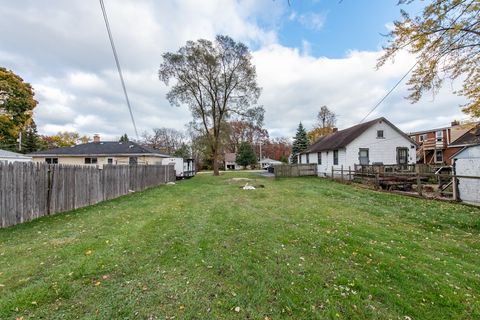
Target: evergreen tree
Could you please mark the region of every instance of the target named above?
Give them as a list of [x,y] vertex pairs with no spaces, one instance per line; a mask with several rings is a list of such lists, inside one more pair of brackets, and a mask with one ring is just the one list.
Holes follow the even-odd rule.
[[236,162],[240,165],[245,167],[249,165],[253,165],[256,164],[257,160],[256,155],[251,145],[247,142],[242,142],[239,147],[239,149],[236,158]]
[[292,150],[292,163],[298,163],[297,154],[307,149],[309,145],[309,141],[308,138],[307,133],[301,122],[300,123],[297,129],[296,136],[295,134]]
[[125,134],[121,136],[119,142],[129,142],[129,139],[126,133]]
[[31,123],[24,132],[23,135],[23,145],[22,152],[25,153],[29,153],[34,152],[40,149],[39,137],[38,135],[37,128],[35,122],[32,121]]

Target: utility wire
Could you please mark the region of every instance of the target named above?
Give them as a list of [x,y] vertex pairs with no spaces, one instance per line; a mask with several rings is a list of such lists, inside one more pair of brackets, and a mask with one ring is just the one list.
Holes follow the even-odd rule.
[[419,62],[417,61],[402,77],[390,90],[367,114],[360,122],[361,123],[381,104],[401,83],[407,76],[416,66]]
[[139,139],[139,137],[136,124],[134,118],[131,106],[127,92],[126,87],[123,76],[116,49],[115,47],[113,38],[109,24],[105,7],[103,0],[99,0],[103,15],[107,31],[112,49],[113,53],[120,79],[123,90],[130,115],[131,119],[137,139]]
[[[398,87],[398,86],[417,65],[420,61],[418,57],[416,62],[402,77],[392,88],[367,114],[360,122],[361,124],[387,97]],[[463,14],[467,10],[463,10],[450,24],[451,25],[442,32],[442,34],[434,41],[436,42],[440,41],[441,38],[445,35],[449,28],[451,28],[456,22]],[[449,50],[453,44],[454,44],[461,39],[461,38],[456,40],[447,47],[441,55]],[[467,7],[468,8],[472,3],[477,0],[472,0]]]

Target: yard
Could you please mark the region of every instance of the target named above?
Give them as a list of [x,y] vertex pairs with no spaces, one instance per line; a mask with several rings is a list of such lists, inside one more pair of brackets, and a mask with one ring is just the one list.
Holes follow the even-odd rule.
[[[217,178],[207,175],[201,175],[173,186],[162,186],[86,208],[37,220],[0,231],[0,319],[30,318],[155,319],[480,319],[480,209],[375,192],[316,178],[269,179],[251,174],[233,173]],[[254,179],[249,184],[265,186],[256,190],[240,190],[240,186],[246,183],[238,177]]]

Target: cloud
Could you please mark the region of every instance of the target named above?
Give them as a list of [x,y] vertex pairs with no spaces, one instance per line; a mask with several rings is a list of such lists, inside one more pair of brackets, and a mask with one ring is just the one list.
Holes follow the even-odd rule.
[[[303,41],[300,49],[279,45],[279,23],[284,18],[297,21],[311,30],[320,30],[326,22],[326,13],[290,13],[286,1],[256,0],[231,1],[221,0],[202,1],[192,0],[166,1],[105,0],[105,3],[139,132],[158,127],[173,127],[181,130],[192,118],[187,107],[171,107],[165,97],[168,90],[158,79],[157,73],[162,53],[176,50],[188,40],[203,38],[213,39],[216,34],[227,34],[251,47],[258,76],[258,83],[263,89],[260,101],[266,108],[266,124],[271,136],[292,136],[300,120],[309,128],[320,106],[327,105],[339,115],[338,126],[342,128],[357,123],[406,71],[413,63],[412,57],[403,54],[380,71],[373,70],[380,51],[351,51],[342,60],[311,56],[310,42]],[[11,69],[33,85],[39,105],[34,111],[40,134],[51,134],[61,130],[73,130],[89,135],[96,133],[112,139],[126,132],[130,136],[134,136],[133,130],[116,69],[98,2],[75,0],[69,1],[51,0],[48,6],[39,1],[5,2],[0,7],[0,29],[10,31],[2,33],[2,47],[0,51],[0,65]],[[370,117],[384,115],[405,130],[414,130],[448,123],[452,117],[462,117],[457,104],[464,102],[445,87],[433,102],[427,97],[414,106],[403,99],[409,92],[402,85]]]
[[326,21],[327,15],[326,13],[322,13],[308,12],[308,13],[296,15],[291,18],[291,20],[296,20],[302,25],[306,28],[311,30],[318,31],[322,29]]
[[[260,102],[266,109],[266,123],[270,131],[282,135],[293,136],[299,121],[309,128],[314,124],[316,114],[322,105],[326,105],[338,115],[338,127],[344,128],[358,123],[387,92],[414,62],[413,57],[405,53],[398,56],[395,64],[388,64],[379,71],[374,70],[377,58],[381,55],[380,51],[370,52],[352,51],[343,59],[317,58],[302,54],[298,49],[285,47],[278,45],[271,45],[254,53],[254,60],[263,90]],[[445,87],[433,101],[428,95],[417,104],[411,104],[403,98],[408,95],[407,89],[403,84],[391,95],[370,115],[369,119],[381,116],[385,116],[406,131],[411,131],[432,126],[448,124],[451,118],[465,118],[457,107],[464,99],[452,95],[450,89]]]

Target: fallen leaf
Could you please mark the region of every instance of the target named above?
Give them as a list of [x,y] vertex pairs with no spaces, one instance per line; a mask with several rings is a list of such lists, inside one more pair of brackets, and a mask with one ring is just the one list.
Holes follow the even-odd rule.
[[99,286],[101,283],[102,282],[99,281],[95,282],[95,286]]
[[92,254],[92,250],[87,250],[86,252],[85,250],[85,255],[87,255],[87,256]]
[[235,307],[234,311],[238,313],[238,311],[239,313],[241,309],[239,308],[241,307],[236,306],[238,307]]

